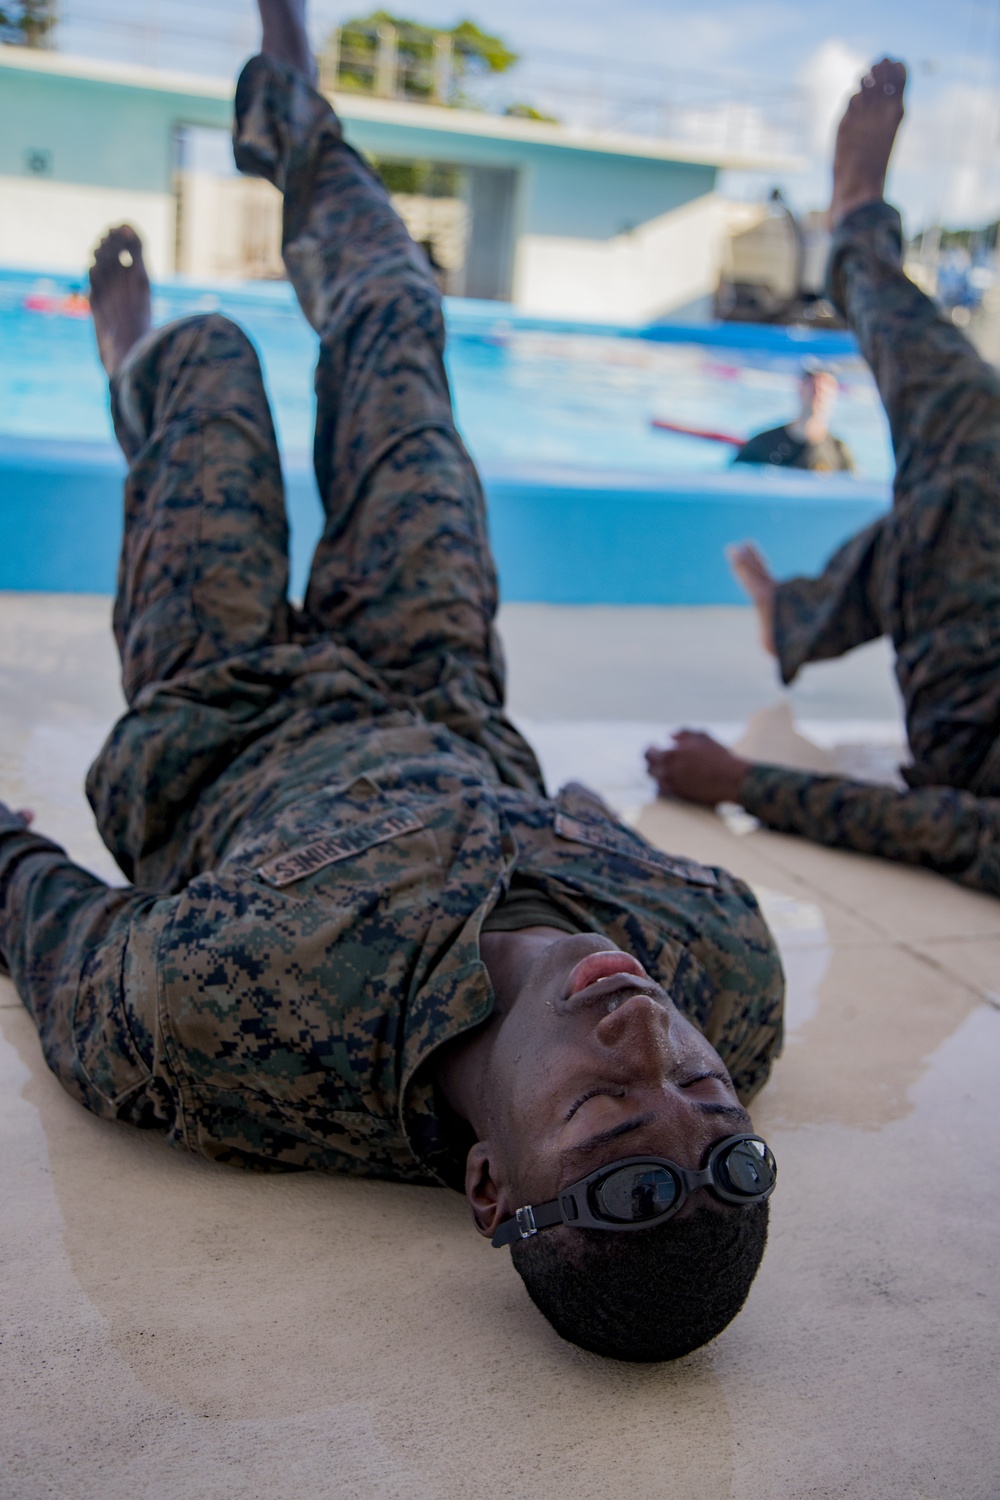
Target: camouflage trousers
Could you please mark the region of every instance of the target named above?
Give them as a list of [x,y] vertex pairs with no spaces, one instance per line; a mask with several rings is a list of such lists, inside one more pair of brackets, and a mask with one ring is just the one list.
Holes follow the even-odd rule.
[[873,372],[889,421],[897,464],[892,511],[838,549],[818,578],[795,578],[779,585],[776,598],[775,641],[783,680],[789,683],[804,663],[833,658],[885,633],[892,638],[913,763],[903,771],[912,786],[944,785],[995,796],[1000,787],[1000,380],[967,340],[902,271],[900,216],[885,203],[872,203],[847,216],[835,237],[830,264],[830,294],[847,319]]
[[[111,382],[115,430],[130,465],[125,494],[125,529],[114,621],[129,712],[91,770],[87,791],[106,841],[131,879],[156,889],[175,889],[219,852],[192,831],[193,806],[206,808],[218,770],[246,748],[242,725],[252,717],[257,736],[303,706],[304,682],[339,674],[349,719],[412,707],[486,748],[502,781],[540,791],[541,777],[534,755],[503,715],[504,670],[493,623],[498,593],[479,478],[455,427],[443,358],[444,332],[439,293],[424,253],[413,243],[375,174],[343,140],[331,106],[292,69],[259,56],[245,68],[237,91],[234,148],[241,169],[267,176],[284,191],[283,254],[298,300],[320,339],[314,460],[325,519],[301,611],[288,604],[288,534],[278,449],[256,352],[237,326],[219,315],[197,316],[154,330],[128,357]],[[260,681],[287,683],[266,713],[259,717]],[[192,703],[178,743],[176,702],[186,694]],[[254,659],[260,666],[226,677],[222,663]],[[160,714],[164,684],[173,684],[173,713]]]

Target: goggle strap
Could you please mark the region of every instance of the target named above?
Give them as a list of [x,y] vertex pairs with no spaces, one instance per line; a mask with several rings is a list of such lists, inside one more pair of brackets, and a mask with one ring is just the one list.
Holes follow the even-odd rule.
[[533,1211],[534,1222],[536,1230],[553,1226],[565,1222],[559,1198],[543,1204],[534,1206]]
[[500,1248],[515,1243],[519,1240],[530,1238],[541,1229],[554,1226],[563,1222],[563,1216],[558,1199],[537,1205],[528,1205],[517,1210],[514,1216],[501,1224],[492,1238],[491,1243],[494,1248]]

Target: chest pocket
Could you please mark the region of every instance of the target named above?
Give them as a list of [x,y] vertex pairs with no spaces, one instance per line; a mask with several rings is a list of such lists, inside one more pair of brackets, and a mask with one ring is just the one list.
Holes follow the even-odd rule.
[[560,810],[553,821],[556,837],[570,843],[581,844],[647,866],[688,884],[709,888],[718,888],[719,882],[711,869],[692,860],[662,853],[612,823],[579,817]]

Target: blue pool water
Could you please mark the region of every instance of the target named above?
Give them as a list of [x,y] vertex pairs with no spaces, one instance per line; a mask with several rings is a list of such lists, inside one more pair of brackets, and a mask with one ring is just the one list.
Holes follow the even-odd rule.
[[[892,463],[886,427],[870,376],[846,335],[816,335],[804,342],[784,330],[667,326],[642,332],[577,326],[519,318],[497,304],[448,304],[448,362],[460,428],[485,477],[493,535],[505,597],[586,602],[722,602],[737,598],[719,552],[724,541],[753,533],[785,570],[814,567],[831,547],[883,507]],[[75,288],[70,280],[0,272],[0,519],[6,542],[0,558],[0,587],[111,589],[119,523],[120,460],[112,449],[106,383],[98,363],[90,318],[37,310],[38,299],[62,299]],[[309,471],[313,406],[311,380],[316,344],[285,283],[206,289],[174,284],[157,289],[153,310],[157,322],[204,310],[220,310],[243,325],[260,350],[285,466],[293,533],[293,592],[300,592],[319,523],[319,508]],[[857,463],[857,480],[765,470],[730,471],[731,447],[655,430],[652,417],[744,435],[787,419],[795,411],[797,367],[802,354],[819,346],[834,358],[842,388],[833,428],[849,445]]]
[[[539,327],[491,310],[449,303],[448,362],[459,424],[475,459],[485,470],[541,464],[664,474],[717,472],[728,467],[733,450],[720,444],[654,431],[649,422],[656,417],[744,436],[787,419],[796,407],[797,348],[793,342],[782,352],[704,347],[691,329],[692,342],[662,343],[630,334],[583,332],[571,325]],[[0,433],[25,438],[110,441],[106,383],[97,360],[90,320],[25,310],[31,295],[65,296],[70,281],[0,274]],[[283,453],[295,456],[309,451],[313,418],[311,378],[316,342],[285,283],[211,292],[172,286],[157,293],[155,311],[157,322],[215,308],[241,322],[260,350]],[[834,426],[853,451],[861,477],[883,481],[891,472],[887,430],[870,375],[857,354],[837,359],[842,389]]]

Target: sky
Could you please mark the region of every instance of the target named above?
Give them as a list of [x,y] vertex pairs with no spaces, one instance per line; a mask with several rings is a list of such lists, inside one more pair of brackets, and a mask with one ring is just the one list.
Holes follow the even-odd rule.
[[[689,99],[701,74],[736,97],[765,94],[772,109],[784,90],[791,91],[799,117],[803,170],[755,176],[728,174],[723,187],[738,196],[757,196],[778,182],[798,210],[824,207],[828,196],[828,164],[835,121],[867,63],[885,53],[905,59],[909,68],[908,111],[890,173],[889,194],[902,208],[911,233],[930,223],[976,226],[1000,216],[1000,0],[699,0],[506,0],[502,7],[474,0],[408,0],[398,12],[430,24],[446,26],[466,17],[501,36],[525,59],[513,80],[527,99],[570,58],[576,82],[611,80],[616,91]],[[256,11],[247,0],[90,0],[62,0],[64,48],[219,73],[229,73],[256,45]],[[337,23],[370,9],[344,0],[311,0],[311,24],[317,40]]]

